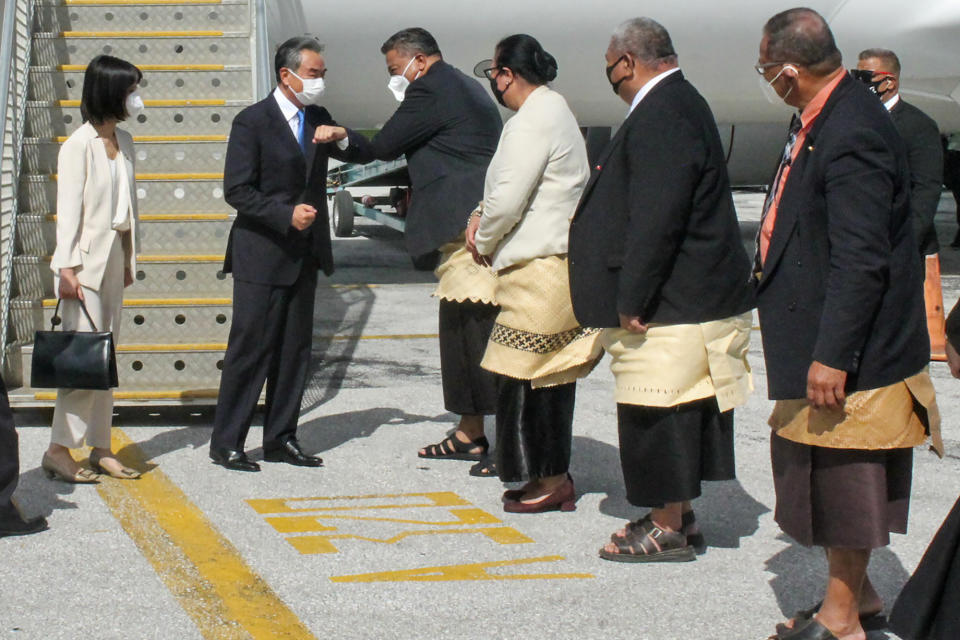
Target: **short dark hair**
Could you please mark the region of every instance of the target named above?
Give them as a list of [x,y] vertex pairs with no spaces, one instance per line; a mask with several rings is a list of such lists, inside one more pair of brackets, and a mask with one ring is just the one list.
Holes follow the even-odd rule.
[[533,37],[525,34],[516,34],[502,39],[495,47],[495,64],[499,67],[505,67],[534,85],[543,85],[556,78],[558,68],[555,58],[543,49],[540,43]]
[[107,55],[97,55],[87,66],[84,76],[80,108],[83,122],[89,121],[96,125],[108,120],[124,121],[128,115],[125,104],[129,91],[142,80],[142,73],[136,66],[122,59]]
[[280,83],[280,69],[287,68],[296,72],[300,67],[302,63],[302,50],[309,50],[321,55],[324,50],[323,45],[314,38],[305,36],[291,38],[282,43],[278,48],[276,52],[274,61],[276,82]]
[[887,70],[897,76],[899,76],[901,71],[901,64],[897,55],[892,51],[888,49],[878,48],[871,48],[860,52],[858,59],[863,60],[874,58],[881,60]]
[[767,38],[767,57],[773,62],[791,62],[805,67],[816,75],[824,76],[834,71],[842,65],[842,57],[826,20],[814,10],[802,7],[787,10],[775,15],[768,20],[763,31]]
[[618,53],[629,53],[648,67],[655,67],[662,63],[673,64],[677,63],[677,56],[668,32],[661,24],[647,17],[641,17],[625,21],[616,28],[611,38],[611,48]]
[[438,55],[442,57],[438,44],[432,35],[424,29],[419,27],[413,27],[399,31],[386,40],[381,47],[381,53],[385,54],[392,50],[408,55],[422,54],[426,56]]

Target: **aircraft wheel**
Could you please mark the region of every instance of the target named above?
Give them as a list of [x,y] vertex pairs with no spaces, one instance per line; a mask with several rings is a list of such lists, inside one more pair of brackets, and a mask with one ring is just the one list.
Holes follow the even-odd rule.
[[347,190],[339,190],[335,195],[333,199],[332,220],[334,233],[336,237],[348,237],[352,236],[354,227],[354,217],[355,213],[352,196]]

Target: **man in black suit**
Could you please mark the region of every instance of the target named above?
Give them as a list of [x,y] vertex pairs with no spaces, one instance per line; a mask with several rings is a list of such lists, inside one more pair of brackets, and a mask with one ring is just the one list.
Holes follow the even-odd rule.
[[[461,416],[456,432],[440,443],[420,449],[421,457],[479,460],[489,449],[484,433],[483,416],[496,413],[496,377],[479,366],[498,311],[493,298],[494,277],[488,268],[475,266],[461,239],[469,215],[482,199],[486,169],[498,143],[502,124],[499,112],[483,86],[444,61],[436,40],[423,28],[408,28],[394,34],[381,47],[391,79],[388,87],[401,105],[371,141],[373,157],[388,161],[406,155],[412,189],[410,208],[406,215],[405,241],[409,252],[418,261],[440,252],[443,258],[436,272],[441,282],[435,295],[440,298],[439,336],[445,409]],[[474,475],[496,475],[486,455],[471,471]],[[346,131],[329,128],[318,132],[319,140],[342,140]]]
[[899,93],[901,66],[898,56],[892,50],[873,48],[860,52],[855,77],[866,85],[879,97],[891,116],[907,148],[911,187],[910,194],[910,206],[915,236],[922,256],[934,256],[940,251],[934,221],[942,190],[943,166],[943,152],[937,123],[915,106],[905,101]]
[[48,528],[45,518],[39,517],[28,520],[24,520],[19,511],[13,503],[12,498],[18,482],[19,469],[18,438],[4,383],[0,378],[0,537],[23,535],[40,532]]
[[585,188],[570,228],[569,257],[572,303],[581,326],[604,327],[603,339],[616,378],[621,461],[629,502],[652,511],[616,534],[600,553],[607,560],[637,562],[692,560],[704,540],[697,530],[690,501],[700,495],[702,481],[734,479],[733,408],[744,403],[752,385],[747,363],[753,295],[749,282],[750,264],[741,242],[720,137],[709,106],[679,70],[676,53],[665,27],[648,18],[638,18],[619,25],[606,51],[607,75],[615,93],[630,107],[629,115],[600,157]]
[[802,640],[865,636],[860,619],[880,612],[884,606],[865,572],[873,549],[888,545],[890,532],[906,532],[913,448],[931,438],[942,451],[933,388],[925,368],[929,359],[921,276],[910,206],[910,177],[905,147],[890,117],[873,95],[844,71],[840,52],[823,17],[803,7],[776,14],[764,27],[756,70],[783,101],[798,111],[764,206],[755,264],[759,311],[770,398],[777,401],[770,420],[772,465],[777,499],[776,520],[784,531],[803,545],[825,547],[830,573],[824,601],[779,627],[779,636]]
[[318,269],[330,276],[334,269],[326,206],[326,179],[328,156],[350,161],[364,158],[364,138],[352,134],[350,142],[315,144],[313,134],[320,125],[336,125],[327,111],[318,105],[326,69],[321,46],[311,38],[293,38],[280,45],[275,57],[277,88],[263,100],[243,110],[233,121],[226,157],[224,181],[226,201],[237,210],[226,253],[224,271],[234,275],[234,312],[221,381],[210,453],[213,462],[233,470],[258,471],[260,467],[243,453],[244,442],[265,380],[267,387],[263,442],[265,460],[304,466],[321,466],[321,458],[303,454],[295,433],[311,350],[313,312]]

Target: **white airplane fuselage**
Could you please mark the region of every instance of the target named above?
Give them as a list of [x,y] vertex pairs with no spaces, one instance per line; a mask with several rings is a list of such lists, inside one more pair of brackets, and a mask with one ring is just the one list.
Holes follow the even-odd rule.
[[[626,115],[627,105],[612,93],[604,74],[604,55],[612,30],[625,19],[646,14],[669,30],[684,73],[710,103],[728,152],[731,177],[736,184],[761,184],[768,180],[783,140],[791,109],[785,105],[771,105],[763,98],[754,69],[763,24],[773,14],[792,5],[759,0],[680,0],[670,3],[641,0],[602,0],[592,3],[575,0],[488,0],[484,2],[449,0],[356,0],[344,4],[323,0],[267,0],[270,50],[289,36],[310,34],[326,45],[327,91],[324,104],[340,123],[356,128],[378,128],[398,106],[387,86],[388,78],[380,45],[397,30],[413,26],[425,27],[437,39],[445,60],[469,74],[476,62],[491,57],[497,40],[514,33],[529,33],[557,58],[560,73],[551,86],[564,95],[582,126],[618,126]],[[821,12],[829,21],[848,68],[855,65],[859,50],[879,46],[894,50],[902,61],[901,96],[935,118],[943,132],[960,131],[960,0],[812,0],[804,4]]]

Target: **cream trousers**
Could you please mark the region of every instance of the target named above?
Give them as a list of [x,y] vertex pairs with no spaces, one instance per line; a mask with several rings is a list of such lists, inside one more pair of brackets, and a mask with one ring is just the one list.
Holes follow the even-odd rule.
[[[80,448],[85,443],[94,448],[110,448],[113,407],[113,395],[111,390],[65,389],[58,389],[53,419],[51,442],[70,448]],[[100,291],[82,286],[86,308],[99,331],[113,331],[114,344],[118,342],[123,295],[124,255],[119,232],[112,244]],[[89,331],[93,329],[76,299],[63,299],[60,308],[63,330]],[[54,285],[59,288],[59,277]]]

